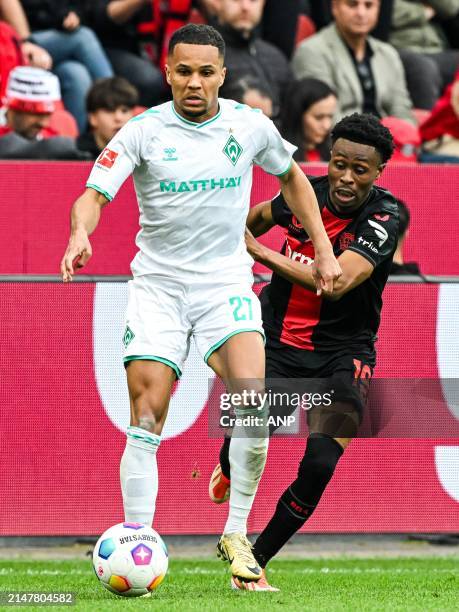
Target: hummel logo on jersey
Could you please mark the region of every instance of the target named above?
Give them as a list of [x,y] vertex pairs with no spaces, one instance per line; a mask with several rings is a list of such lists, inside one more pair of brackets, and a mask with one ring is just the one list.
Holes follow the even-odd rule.
[[375,233],[376,235],[379,239],[379,247],[380,247],[385,243],[388,238],[388,234],[385,228],[384,228],[379,224],[369,219],[368,221],[370,225],[371,226],[375,229]]
[[176,152],[176,148],[172,147],[167,147],[169,148],[164,148],[164,152],[165,156],[163,157],[163,161],[174,161],[178,160],[178,158],[175,154]]
[[109,169],[113,166],[116,160],[118,153],[107,148],[105,148],[101,153],[97,159],[96,163]]
[[242,147],[232,135],[231,135],[228,140],[223,150],[224,153],[235,167],[243,151]]

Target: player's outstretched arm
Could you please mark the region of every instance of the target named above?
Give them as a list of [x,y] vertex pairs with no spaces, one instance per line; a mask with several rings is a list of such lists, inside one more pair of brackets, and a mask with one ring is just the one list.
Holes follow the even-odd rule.
[[247,219],[246,224],[247,227],[254,236],[259,236],[270,230],[275,224],[272,213],[271,201],[267,201],[260,203],[250,209]]
[[[291,259],[261,244],[246,229],[246,238],[247,250],[253,258],[292,283],[302,286],[313,291],[317,289],[311,266]],[[338,300],[349,291],[365,281],[372,274],[374,267],[366,258],[355,252],[347,250],[337,259],[343,272],[335,282],[332,291],[323,290],[322,294],[326,299]]]
[[299,166],[294,161],[289,171],[280,177],[282,194],[292,212],[299,221],[312,240],[315,251],[315,259],[312,269],[316,290],[319,295],[323,290],[329,293],[333,291],[334,284],[341,274],[341,269],[334,255],[333,250],[322,221],[318,204],[313,188]]
[[96,228],[100,218],[101,210],[109,200],[103,195],[97,191],[91,188],[87,188],[83,194],[76,200],[72,208],[71,215],[71,232],[68,245],[60,266],[60,269],[64,283],[72,280],[74,272],[74,268],[82,268],[88,261],[92,254],[92,249],[89,240],[89,236]]

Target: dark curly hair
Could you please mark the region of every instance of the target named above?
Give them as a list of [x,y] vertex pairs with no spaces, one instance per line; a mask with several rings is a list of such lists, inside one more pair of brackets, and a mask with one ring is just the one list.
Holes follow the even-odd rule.
[[197,45],[208,45],[217,47],[220,57],[225,57],[225,43],[220,33],[210,25],[189,23],[175,31],[170,40],[168,48],[168,54],[171,55],[176,45],[181,43]]
[[344,118],[336,124],[331,133],[332,145],[340,138],[367,145],[374,147],[381,157],[382,163],[386,163],[392,156],[394,149],[394,142],[389,129],[382,125],[375,115],[355,113]]

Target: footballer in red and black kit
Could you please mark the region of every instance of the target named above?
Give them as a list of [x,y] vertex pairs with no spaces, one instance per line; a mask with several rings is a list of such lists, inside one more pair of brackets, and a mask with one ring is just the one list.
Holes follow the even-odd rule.
[[[252,553],[262,569],[314,512],[344,450],[358,431],[376,358],[375,348],[382,307],[382,294],[389,275],[398,238],[398,208],[395,198],[387,191],[375,185],[393,152],[394,146],[391,134],[374,116],[356,113],[341,120],[331,132],[332,148],[327,176],[309,178],[317,198],[323,223],[342,272],[331,289],[317,291],[313,270],[315,252],[308,235],[291,212],[282,195],[252,208],[247,219],[246,244],[251,257],[273,270],[272,279],[260,295],[266,340],[266,371],[267,387],[278,382],[300,388],[317,382],[324,383],[336,392],[330,408],[323,403],[307,411],[308,433],[306,449],[299,465],[297,477],[281,495],[272,518],[255,542]],[[210,498],[217,503],[225,501],[232,482],[228,457],[231,438],[226,438],[220,452],[220,462],[215,469],[209,487]],[[285,228],[285,242],[280,253],[266,247],[255,239],[275,225]],[[272,590],[264,573],[262,580],[250,587],[237,581],[237,589]],[[270,405],[270,414],[276,414],[280,408]],[[282,407],[283,412],[294,412]]]
[[[337,258],[346,250],[352,251],[367,259],[374,269],[369,277],[337,300],[330,299],[307,288],[294,283],[274,272],[270,283],[263,290],[260,296],[268,350],[292,348],[289,354],[295,361],[297,371],[304,367],[310,369],[319,362],[318,353],[338,353],[343,352],[365,356],[373,366],[375,357],[374,346],[380,321],[383,290],[390,272],[393,255],[397,246],[398,212],[395,198],[387,191],[379,187],[373,186],[364,203],[355,211],[347,213],[336,210],[330,196],[329,176],[309,178],[318,200],[323,222]],[[314,248],[308,236],[292,214],[280,193],[271,203],[271,212],[274,223],[285,228],[286,239],[281,253],[290,259],[310,266],[314,258]],[[273,363],[273,374],[280,375]]]

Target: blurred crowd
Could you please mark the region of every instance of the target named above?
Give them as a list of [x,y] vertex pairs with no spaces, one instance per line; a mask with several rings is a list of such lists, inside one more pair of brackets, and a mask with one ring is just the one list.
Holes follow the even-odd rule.
[[459,163],[459,0],[281,0],[37,0],[0,0],[0,159],[95,159],[113,136],[132,116],[171,97],[163,76],[169,38],[175,30],[188,22],[209,23],[218,29],[226,42],[227,77],[220,95],[260,109],[275,122],[284,137],[297,146],[296,159],[305,163],[329,160],[329,133],[335,121],[356,111],[376,114],[392,133],[397,147],[394,162]]

